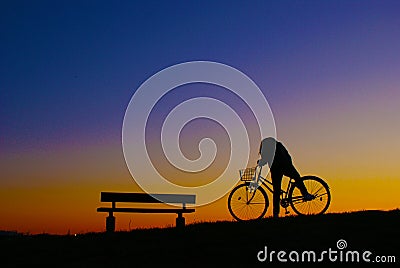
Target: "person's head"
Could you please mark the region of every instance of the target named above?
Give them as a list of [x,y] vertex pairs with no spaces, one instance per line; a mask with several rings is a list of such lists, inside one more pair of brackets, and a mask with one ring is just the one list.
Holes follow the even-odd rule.
[[277,140],[273,137],[268,137],[264,139],[263,139],[260,144],[259,153],[259,155],[261,155],[263,147],[269,148],[273,150],[275,150],[275,148]]

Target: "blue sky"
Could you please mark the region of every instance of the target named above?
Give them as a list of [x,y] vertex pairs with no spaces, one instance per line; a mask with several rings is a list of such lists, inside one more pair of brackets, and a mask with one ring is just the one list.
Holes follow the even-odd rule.
[[123,116],[127,103],[137,87],[150,76],[159,70],[177,63],[194,60],[210,60],[228,64],[243,71],[255,81],[269,98],[271,107],[278,112],[284,107],[292,106],[294,100],[307,104],[307,99],[325,102],[328,97],[356,94],[325,87],[343,81],[367,78],[373,76],[377,79],[394,79],[398,72],[399,64],[399,3],[395,1],[259,1],[250,2],[224,1],[219,2],[173,1],[169,3],[125,1],[6,1],[1,4],[1,61],[0,66],[2,147],[8,150],[26,150],[61,144],[73,144],[100,142],[109,139],[119,139]]

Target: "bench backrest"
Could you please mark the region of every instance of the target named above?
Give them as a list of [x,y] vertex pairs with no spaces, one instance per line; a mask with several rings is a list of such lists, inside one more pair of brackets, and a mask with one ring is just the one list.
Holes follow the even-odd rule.
[[111,192],[101,192],[101,202],[124,202],[147,203],[160,203],[187,204],[195,204],[196,195],[179,194],[157,194],[137,193],[133,193]]

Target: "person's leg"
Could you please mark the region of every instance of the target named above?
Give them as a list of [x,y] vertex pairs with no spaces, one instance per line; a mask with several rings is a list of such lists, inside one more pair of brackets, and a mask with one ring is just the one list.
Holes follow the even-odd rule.
[[301,177],[301,176],[292,163],[291,163],[287,165],[284,170],[284,175],[289,177],[295,180],[296,185],[299,189],[304,197],[305,196],[309,193],[308,192]]
[[280,207],[280,202],[281,184],[283,175],[282,171],[278,170],[271,170],[271,178],[273,186],[273,217],[279,217]]

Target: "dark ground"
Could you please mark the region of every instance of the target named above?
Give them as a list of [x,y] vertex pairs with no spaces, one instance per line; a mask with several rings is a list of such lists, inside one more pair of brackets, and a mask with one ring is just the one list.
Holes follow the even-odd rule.
[[[160,229],[135,230],[128,232],[117,232],[113,234],[99,233],[91,233],[74,236],[41,235],[0,237],[0,267],[31,267],[35,266],[58,267],[176,267],[275,267],[283,264],[277,260],[275,253],[273,262],[259,262],[256,254],[266,246],[269,252],[273,250],[277,252],[283,250],[287,252],[286,259],[291,251],[295,250],[301,254],[304,250],[317,252],[317,260],[323,250],[337,250],[337,240],[344,239],[347,243],[347,248],[343,249],[344,254],[350,250],[360,252],[360,267],[400,267],[400,209],[389,211],[369,211],[311,216],[293,216],[276,219],[269,218],[252,222],[219,222],[188,225],[183,231],[174,228]],[[371,262],[367,264],[361,260],[361,253],[367,249],[373,253],[369,257],[372,261],[377,256],[395,256],[396,264]],[[326,254],[323,262],[317,266],[355,267],[355,262],[331,262]],[[300,267],[315,266],[312,262],[295,263],[288,260],[284,267]]]

